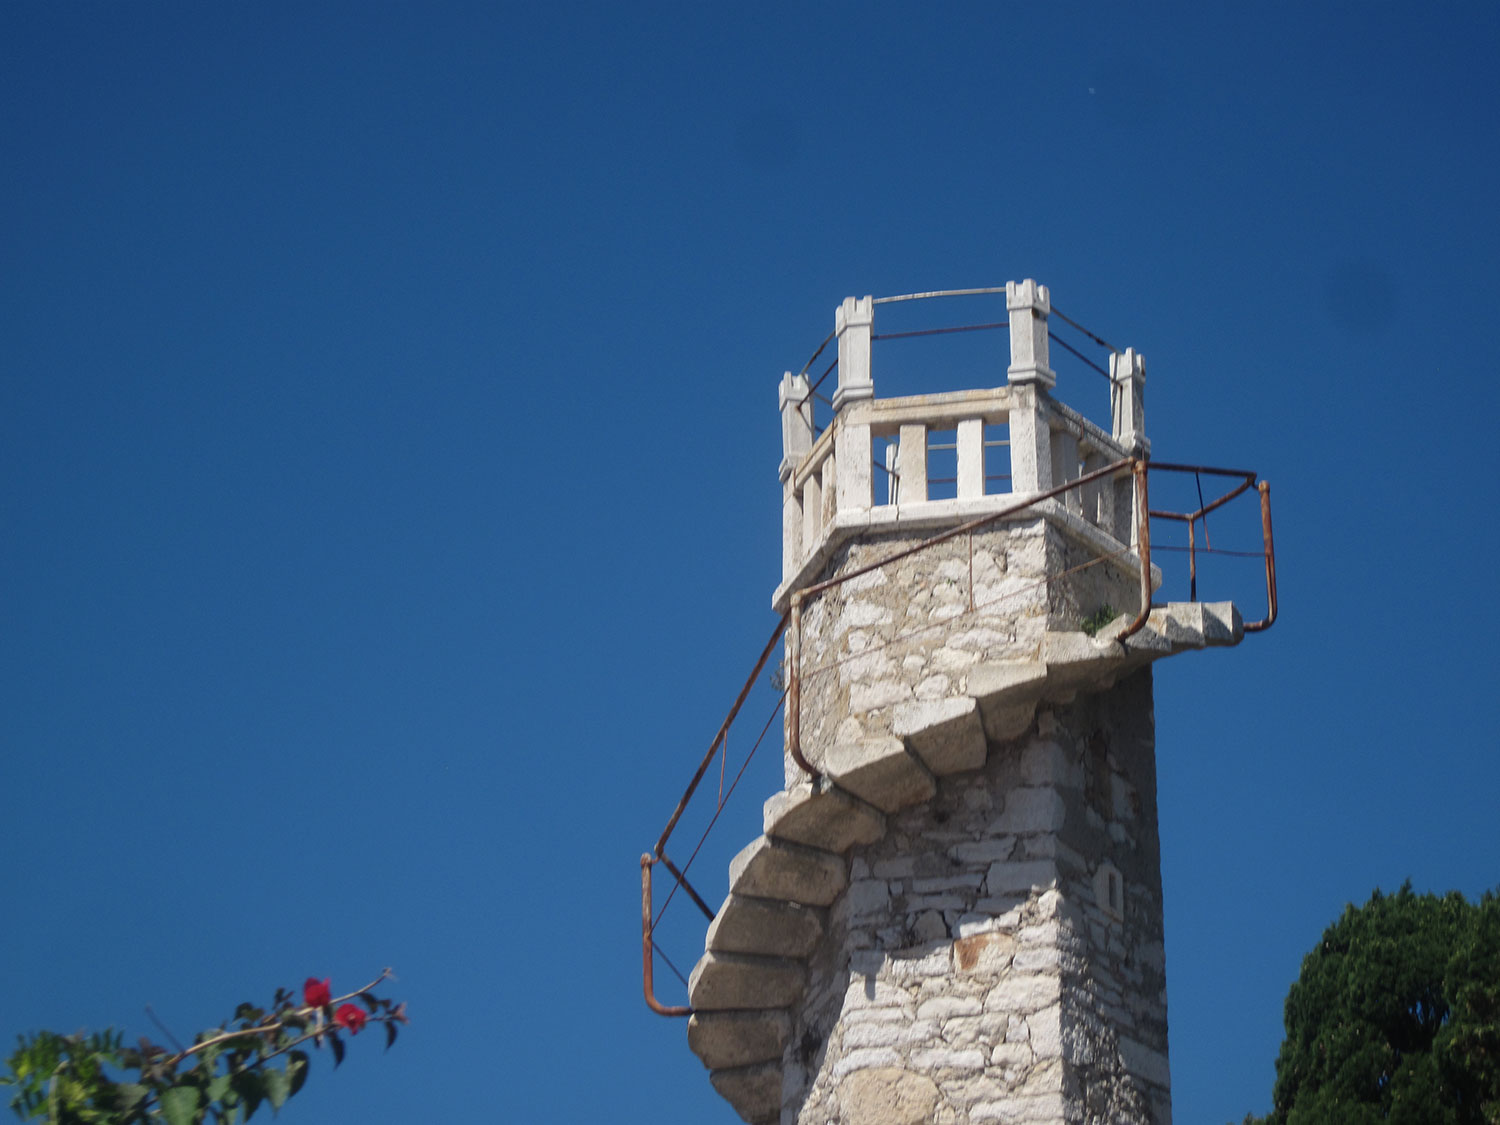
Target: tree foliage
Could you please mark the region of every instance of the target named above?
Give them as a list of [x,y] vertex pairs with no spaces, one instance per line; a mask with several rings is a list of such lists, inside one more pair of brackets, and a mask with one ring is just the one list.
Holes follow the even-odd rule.
[[1500,1125],[1500,898],[1490,891],[1475,905],[1457,893],[1416,895],[1408,883],[1392,896],[1376,892],[1362,908],[1349,907],[1306,958],[1285,1002],[1286,1037],[1277,1060],[1271,1121],[1277,1125],[1361,1125],[1384,1121],[1405,1125]]
[[116,1031],[64,1036],[47,1030],[23,1037],[0,1077],[0,1085],[12,1088],[11,1107],[22,1120],[41,1119],[49,1125],[140,1125],[163,1122],[167,1125],[236,1125],[248,1121],[263,1104],[276,1111],[306,1083],[310,1061],[304,1045],[329,1046],[336,1067],[344,1057],[343,1034],[355,1035],[371,1023],[384,1025],[387,1048],[396,1041],[397,1025],[407,1022],[404,1006],[376,996],[372,990],[390,975],[388,969],[365,988],[334,998],[328,980],[307,979],[299,1006],[290,991],[278,988],[268,1010],[243,1002],[227,1024],[200,1033],[191,1046],[170,1051],[143,1038],[131,1048]]

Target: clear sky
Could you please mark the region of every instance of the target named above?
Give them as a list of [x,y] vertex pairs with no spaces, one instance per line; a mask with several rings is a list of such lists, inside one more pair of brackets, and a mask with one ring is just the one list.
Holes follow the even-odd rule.
[[[112,1024],[153,1036],[146,1003],[181,1037],[312,973],[347,988],[394,964],[414,1023],[388,1057],[362,1039],[336,1076],[324,1058],[287,1119],[326,1122],[512,1121],[733,1123],[674,1022],[640,1002],[638,867],[770,629],[779,555],[777,379],[823,339],[841,297],[1041,279],[1070,316],[1149,357],[1148,426],[1157,458],[1255,467],[1274,484],[1283,621],[1235,650],[1177,658],[1157,668],[1157,724],[1176,1120],[1214,1125],[1268,1108],[1285,991],[1325,924],[1376,886],[1478,892],[1500,881],[1500,757],[1495,736],[1497,316],[1500,10],[1490,3],[1155,5],[43,3],[0,7],[0,740],[6,763],[0,835],[0,1034]],[[1086,408],[1101,384],[1068,375],[1057,394]]]

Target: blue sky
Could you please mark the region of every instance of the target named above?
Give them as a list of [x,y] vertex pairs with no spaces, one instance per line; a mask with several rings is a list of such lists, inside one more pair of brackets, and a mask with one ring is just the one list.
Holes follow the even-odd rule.
[[[0,741],[7,765],[0,848],[0,1034],[112,1024],[150,1035],[146,1003],[181,1037],[312,973],[349,988],[391,963],[414,1024],[388,1057],[361,1040],[337,1076],[322,1061],[288,1119],[331,1122],[489,1120],[734,1122],[686,1045],[683,1025],[648,1014],[639,997],[638,855],[651,844],[770,629],[779,561],[777,379],[823,339],[841,297],[1041,279],[1070,316],[1149,357],[1148,426],[1157,458],[1254,467],[1273,482],[1283,621],[1238,649],[1175,659],[1157,670],[1157,721],[1176,1119],[1215,1124],[1268,1108],[1284,992],[1325,924],[1376,886],[1478,892],[1500,881],[1500,759],[1489,715],[1496,669],[1495,282],[1499,10],[1492,5],[909,5],[13,4],[0,6],[0,239]],[[735,851],[772,783],[760,777],[725,841]],[[1085,409],[1102,389],[1078,376],[1057,393]]]

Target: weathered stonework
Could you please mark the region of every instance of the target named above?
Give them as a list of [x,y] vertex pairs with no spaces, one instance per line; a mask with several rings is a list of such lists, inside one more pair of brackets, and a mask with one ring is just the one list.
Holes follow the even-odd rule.
[[[689,982],[689,1044],[710,1069],[713,1084],[751,1125],[983,1125],[990,1122],[1083,1125],[1170,1125],[1171,1113],[1151,662],[1187,650],[1238,643],[1246,628],[1232,603],[1172,603],[1140,611],[1159,575],[1144,563],[1144,360],[1131,349],[1110,357],[1111,431],[1105,432],[1056,400],[1048,352],[1050,293],[1031,280],[1005,287],[1012,357],[1005,387],[878,400],[869,357],[876,301],[847,299],[836,315],[839,379],[831,425],[815,431],[809,378],[788,373],[781,382],[783,566],[773,605],[789,614],[783,675],[790,683],[784,789],[764,803],[764,832],[732,861],[729,890]],[[928,435],[952,435],[956,497],[930,496]],[[876,440],[884,442],[884,485],[878,489],[871,469]],[[814,777],[794,759],[793,738]]]
[[956,1124],[991,1121],[1169,1122],[1164,959],[1148,668],[1108,690],[1065,705],[1044,705],[1024,737],[992,746],[983,770],[940,780],[934,800],[894,816],[884,840],[852,851],[849,890],[830,911],[829,932],[811,963],[809,985],[793,1021],[784,1062],[782,1121],[857,1124],[874,1088],[897,1090],[908,1077],[926,1078],[936,1092],[928,1120]]
[[[1133,614],[1139,606],[1139,576],[1117,560],[1100,561],[1070,523],[1030,515],[937,545],[823,592],[802,613],[802,748],[811,763],[836,777],[840,763],[874,756],[876,748],[840,753],[887,735],[906,737],[961,715],[954,707],[971,706],[970,678],[1035,661],[1047,632],[1071,630],[1105,606]],[[821,579],[849,573],[924,541],[923,534],[890,531],[843,544]],[[925,766],[939,775],[978,767],[984,759],[976,710],[969,754],[953,744],[963,730],[950,731],[946,747],[935,738],[917,748]],[[792,786],[805,777],[788,756],[786,782]]]

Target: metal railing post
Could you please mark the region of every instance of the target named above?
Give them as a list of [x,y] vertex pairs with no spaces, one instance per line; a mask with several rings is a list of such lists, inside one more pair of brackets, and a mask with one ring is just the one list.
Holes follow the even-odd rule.
[[671,1017],[689,1016],[693,1013],[691,1007],[662,1005],[654,996],[653,970],[654,953],[652,907],[652,880],[651,871],[654,861],[650,852],[641,855],[642,889],[643,969],[643,992],[648,1007],[659,1015]]

